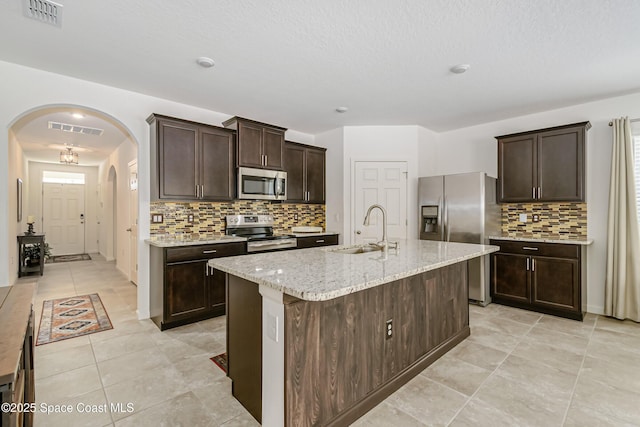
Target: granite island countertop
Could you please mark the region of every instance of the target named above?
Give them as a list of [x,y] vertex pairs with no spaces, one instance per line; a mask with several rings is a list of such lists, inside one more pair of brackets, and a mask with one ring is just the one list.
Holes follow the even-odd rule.
[[213,259],[208,262],[210,266],[236,276],[304,300],[313,301],[321,301],[328,300],[435,269],[499,251],[498,246],[416,240],[400,240],[398,250],[390,249],[385,259],[380,251],[360,254],[347,254],[334,252],[346,246],[335,246],[256,254]]

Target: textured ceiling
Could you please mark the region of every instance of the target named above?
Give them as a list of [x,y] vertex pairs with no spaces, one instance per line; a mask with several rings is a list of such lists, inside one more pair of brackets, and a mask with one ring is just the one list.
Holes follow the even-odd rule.
[[[225,1],[199,0],[117,0],[99,1],[59,0],[64,6],[62,29],[24,18],[20,0],[3,0],[4,9],[0,17],[0,59],[198,106],[228,114],[246,117],[313,134],[344,125],[418,124],[438,132],[612,96],[640,91],[640,1],[634,0],[310,0],[282,1],[245,0]],[[194,64],[198,56],[209,56],[216,61],[216,67],[206,70]],[[453,75],[448,69],[459,62],[472,64],[467,74]],[[334,112],[337,106],[350,107],[345,115]]]

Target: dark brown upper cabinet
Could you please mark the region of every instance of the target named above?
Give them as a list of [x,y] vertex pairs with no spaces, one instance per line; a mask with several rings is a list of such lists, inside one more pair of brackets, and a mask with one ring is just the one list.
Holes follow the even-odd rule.
[[586,132],[591,126],[589,122],[582,122],[568,125],[496,137],[498,141],[498,199],[499,203],[516,202],[550,202],[585,201],[585,146]]
[[286,141],[284,147],[284,168],[287,173],[287,202],[312,203],[325,203],[325,159],[326,149]]
[[223,127],[236,130],[238,138],[237,153],[237,166],[242,167],[283,170],[283,157],[284,135],[287,129],[238,117],[233,117],[223,122]]
[[199,201],[220,201],[233,200],[235,196],[235,153],[236,147],[235,132],[232,130],[153,114],[147,120],[151,126],[152,178],[152,200]]

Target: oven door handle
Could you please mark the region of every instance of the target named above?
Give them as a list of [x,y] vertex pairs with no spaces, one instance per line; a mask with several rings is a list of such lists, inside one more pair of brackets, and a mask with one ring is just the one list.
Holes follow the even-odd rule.
[[255,248],[259,247],[272,246],[279,246],[287,244],[297,243],[295,239],[281,239],[283,240],[271,241],[263,243],[250,243],[250,246]]

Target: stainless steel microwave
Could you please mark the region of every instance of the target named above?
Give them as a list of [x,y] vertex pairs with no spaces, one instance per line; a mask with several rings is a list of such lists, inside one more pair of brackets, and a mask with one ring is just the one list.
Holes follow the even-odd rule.
[[286,200],[286,187],[287,173],[283,171],[239,167],[238,170],[238,199],[245,199],[276,200]]

